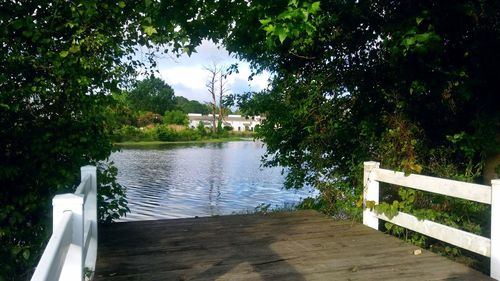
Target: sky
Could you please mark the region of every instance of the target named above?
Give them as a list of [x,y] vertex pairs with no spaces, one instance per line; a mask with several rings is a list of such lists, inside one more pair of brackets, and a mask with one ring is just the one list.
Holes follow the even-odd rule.
[[204,41],[191,56],[183,55],[178,58],[174,56],[165,55],[156,59],[159,73],[158,77],[162,79],[173,88],[176,96],[183,96],[191,100],[197,100],[201,102],[208,102],[212,98],[207,89],[206,84],[209,78],[209,72],[203,67],[213,65],[213,62],[228,67],[232,64],[238,63],[239,73],[234,73],[227,78],[228,82],[227,86],[230,94],[240,94],[250,91],[259,91],[266,88],[268,84],[269,73],[264,73],[258,76],[254,76],[252,81],[247,81],[251,73],[249,63],[231,57],[227,51],[222,47],[218,47],[212,41]]

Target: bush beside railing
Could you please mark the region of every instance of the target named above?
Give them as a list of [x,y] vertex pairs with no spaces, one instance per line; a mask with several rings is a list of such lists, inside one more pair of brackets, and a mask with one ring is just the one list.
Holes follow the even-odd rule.
[[[492,180],[492,186],[481,185],[420,175],[407,175],[403,173],[379,168],[379,162],[364,162],[364,199],[363,224],[378,230],[379,219],[381,219],[434,238],[485,256],[490,257],[490,276],[500,281],[500,179]],[[487,238],[444,225],[427,220],[420,220],[415,216],[401,212],[391,218],[376,212],[372,208],[368,208],[367,205],[373,206],[379,204],[379,182],[385,182],[391,184],[412,188],[418,190],[459,198],[491,205],[491,238]]]
[[32,281],[77,280],[84,280],[86,273],[93,273],[95,266],[97,251],[97,194],[96,167],[92,166],[85,166],[81,168],[81,181],[74,194],[68,194],[56,195],[53,199],[53,233],[31,279]]

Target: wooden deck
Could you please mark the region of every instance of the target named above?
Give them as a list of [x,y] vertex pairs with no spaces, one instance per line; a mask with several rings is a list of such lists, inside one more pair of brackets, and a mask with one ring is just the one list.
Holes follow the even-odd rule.
[[414,255],[416,247],[362,225],[348,222],[337,222],[313,211],[302,211],[286,213],[274,213],[266,215],[244,215],[168,220],[117,223],[99,228],[99,246],[95,280],[277,280],[477,280],[493,280],[488,277],[469,268],[424,250],[420,255]]

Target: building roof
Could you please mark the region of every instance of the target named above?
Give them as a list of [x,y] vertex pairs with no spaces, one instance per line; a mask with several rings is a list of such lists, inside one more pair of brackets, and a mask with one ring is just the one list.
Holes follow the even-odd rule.
[[[244,117],[240,115],[229,115],[225,117],[224,116],[224,121],[231,122],[246,122],[244,121],[250,122],[254,121],[259,122],[262,118],[259,116],[250,116]],[[190,113],[189,112],[188,117],[190,121],[209,121],[213,120],[212,114],[208,115],[194,114]],[[215,116],[218,117],[218,115]]]

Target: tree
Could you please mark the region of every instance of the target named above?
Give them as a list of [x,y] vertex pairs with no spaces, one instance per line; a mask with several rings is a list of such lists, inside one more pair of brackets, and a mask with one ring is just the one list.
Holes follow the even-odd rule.
[[[127,41],[138,40],[132,36],[128,39],[124,35],[128,28],[135,30],[138,18],[128,17],[130,9],[120,7],[119,3],[112,1],[60,4],[49,1],[29,1],[17,2],[7,1],[2,4],[2,10],[9,13],[0,13],[1,28],[0,43],[5,49],[0,56],[0,151],[0,245],[0,279],[5,280],[26,278],[30,276],[31,265],[39,259],[41,246],[45,244],[49,227],[50,198],[56,193],[71,189],[71,185],[78,180],[79,166],[108,158],[111,148],[105,113],[106,107],[113,102],[110,93],[116,89],[118,77],[125,76],[126,63],[121,64],[115,59],[127,51],[123,46]],[[124,26],[129,19],[130,25]]]
[[213,66],[203,68],[209,72],[209,75],[207,79],[206,86],[208,91],[211,96],[212,100],[210,104],[212,109],[212,132],[215,133],[217,132],[217,116],[216,118],[217,110],[217,95],[216,91],[217,87],[216,83],[218,82],[217,77],[219,71],[215,63],[214,62]]
[[[124,84],[142,62],[134,59],[133,54],[138,46],[152,47],[151,41],[171,43],[174,50],[191,49],[202,39],[194,34],[188,40],[186,31],[174,32],[177,21],[188,22],[191,7],[179,2],[175,13],[164,6],[162,12],[175,15],[157,29],[152,25],[156,14],[162,4],[151,1],[76,1],[67,2],[42,1],[3,1],[0,10],[0,44],[2,48],[0,55],[0,242],[0,280],[16,280],[29,278],[50,232],[50,199],[57,193],[71,190],[78,181],[79,166],[107,159],[111,152],[109,111],[114,105],[112,94],[118,92],[118,85]],[[113,170],[105,165],[100,165],[112,182]],[[120,197],[116,184],[105,189]],[[124,201],[114,202],[120,206]],[[100,217],[105,219],[109,214]]]
[[459,3],[448,1],[316,1],[280,1],[269,3],[254,0],[248,9],[255,12],[236,18],[237,23],[224,41],[228,50],[251,62],[257,70],[268,69],[275,75],[271,90],[253,94],[242,105],[249,114],[263,112],[267,118],[257,135],[267,143],[267,165],[288,167],[287,187],[300,187],[306,182],[315,186],[322,192],[322,198],[331,211],[360,213],[355,204],[362,190],[361,163],[368,159],[380,160],[383,166],[415,173],[422,172],[427,174],[481,182],[481,171],[486,159],[498,155],[500,118],[494,105],[497,94],[495,88],[495,67],[500,60],[497,52],[500,43],[498,15],[499,3],[494,1],[468,1]]
[[186,126],[188,125],[189,121],[186,113],[183,112],[178,110],[172,110],[174,111],[169,111],[165,113],[165,115],[163,119],[164,123],[169,124],[183,125]]
[[218,91],[219,105],[219,110],[218,127],[222,127],[223,120],[226,113],[225,106],[225,98],[226,94],[229,90],[227,83],[227,78],[228,72],[223,69],[223,66],[221,66],[219,72],[219,87]]
[[206,104],[202,104],[199,102],[195,100],[189,100],[184,97],[180,96],[176,96],[175,98],[175,102],[176,108],[177,108],[187,114],[190,113],[198,113],[202,114],[207,115],[210,111]]
[[144,112],[140,112],[136,113],[136,115],[135,126],[140,128],[142,127],[153,126],[156,124],[160,124],[164,121],[162,115],[148,111]]
[[214,134],[223,123],[223,117],[225,113],[224,104],[224,99],[225,95],[228,91],[227,84],[227,77],[228,73],[225,71],[223,66],[220,66],[216,63],[214,61],[210,67],[203,67],[209,74],[209,76],[206,85],[208,91],[211,96],[212,100],[211,105],[212,109],[213,121],[212,119],[213,126],[212,131],[213,129]]
[[175,103],[174,90],[160,78],[155,77],[151,77],[138,82],[137,85],[131,91],[127,93],[127,99],[132,109],[138,111],[148,111],[159,114],[164,114],[165,112],[174,109]]

